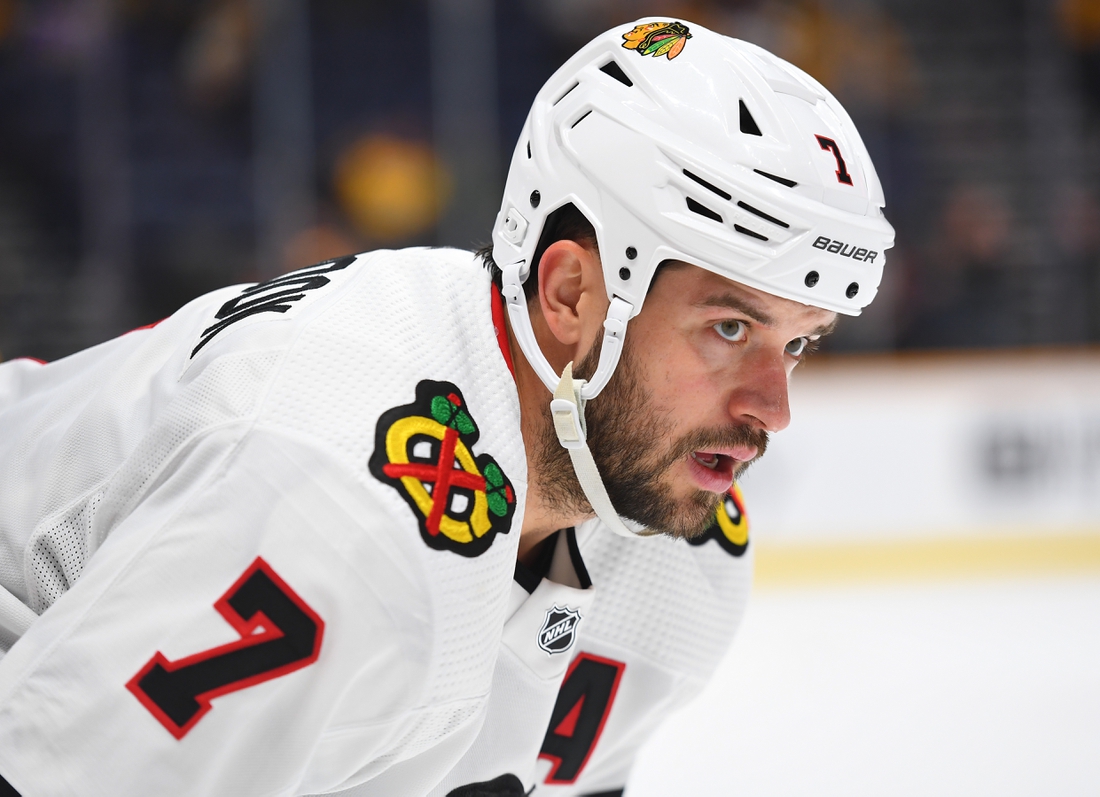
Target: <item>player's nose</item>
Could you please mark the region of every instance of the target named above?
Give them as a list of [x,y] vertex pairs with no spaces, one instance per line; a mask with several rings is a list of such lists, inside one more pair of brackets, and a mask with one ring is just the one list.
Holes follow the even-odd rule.
[[789,379],[785,362],[782,354],[776,355],[769,352],[759,351],[749,355],[730,395],[728,411],[735,422],[770,432],[777,432],[787,427],[790,421],[790,412],[788,396]]

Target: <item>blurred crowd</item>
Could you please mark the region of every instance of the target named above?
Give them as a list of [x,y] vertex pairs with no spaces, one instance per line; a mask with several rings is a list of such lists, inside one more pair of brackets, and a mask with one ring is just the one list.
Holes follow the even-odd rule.
[[512,147],[536,90],[558,65],[594,33],[648,14],[686,19],[769,48],[816,76],[838,96],[855,120],[876,163],[898,234],[878,299],[859,322],[842,324],[829,348],[844,351],[1082,344],[1100,339],[1100,0],[926,1],[917,8],[900,0],[102,0],[0,0],[0,357],[58,357],[104,337],[156,320],[207,289],[262,278],[348,252],[419,244],[473,247],[486,242]]

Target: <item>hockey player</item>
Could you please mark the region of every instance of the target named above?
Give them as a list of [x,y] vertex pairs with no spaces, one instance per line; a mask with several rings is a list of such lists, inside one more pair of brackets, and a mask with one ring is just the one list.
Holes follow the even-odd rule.
[[0,661],[0,774],[14,793],[75,795],[226,794],[486,795],[619,793],[638,745],[659,718],[704,682],[730,639],[743,607],[749,570],[745,520],[733,479],[788,422],[787,384],[792,368],[841,313],[856,315],[875,293],[892,235],[875,172],[850,119],[827,91],[807,75],[762,50],[679,20],[646,20],[604,33],[567,62],[540,92],[518,141],[486,271],[472,254],[449,250],[378,252],[327,262],[259,285],[228,288],[197,299],[163,322],[48,365],[19,361],[0,366]]

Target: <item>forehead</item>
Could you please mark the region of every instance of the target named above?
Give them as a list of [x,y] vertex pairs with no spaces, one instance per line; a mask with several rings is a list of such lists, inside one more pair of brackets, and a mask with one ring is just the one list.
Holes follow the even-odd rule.
[[675,261],[662,266],[649,290],[643,310],[651,304],[669,309],[717,309],[726,308],[744,313],[766,326],[783,326],[790,325],[820,327],[822,334],[830,330],[836,319],[834,312],[770,294],[743,284],[702,268],[686,263]]

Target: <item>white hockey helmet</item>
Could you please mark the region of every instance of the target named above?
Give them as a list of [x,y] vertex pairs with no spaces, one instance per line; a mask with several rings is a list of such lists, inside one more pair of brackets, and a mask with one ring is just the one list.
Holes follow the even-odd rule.
[[594,225],[611,306],[601,366],[583,392],[584,399],[595,397],[613,373],[627,320],[640,311],[653,276],[661,261],[680,259],[773,295],[855,316],[875,297],[894,230],[882,215],[883,191],[864,145],[845,109],[821,84],[793,65],[750,43],[722,36],[693,23],[651,18],[614,28],[593,40],[559,68],[537,95],[515,149],[493,235],[495,262],[501,267],[514,330],[528,360],[552,392],[559,381],[535,343],[521,291],[548,214],[570,202]]
[[[665,260],[681,260],[774,295],[854,316],[875,296],[894,231],[883,216],[884,194],[867,152],[848,114],[828,91],[803,71],[752,44],[718,35],[695,24],[665,19],[645,19],[603,33],[567,61],[538,92],[516,147],[493,234],[493,258],[502,271],[502,289],[514,335],[533,369],[554,395],[550,408],[560,443],[569,451],[578,481],[598,517],[614,532],[628,536],[640,530],[623,522],[611,502],[586,442],[584,404],[599,394],[617,368],[628,321],[640,311],[657,266]],[[523,288],[548,215],[571,202],[595,227],[609,301],[599,364],[590,381],[572,379],[571,364],[558,376],[541,351],[533,332]]]

